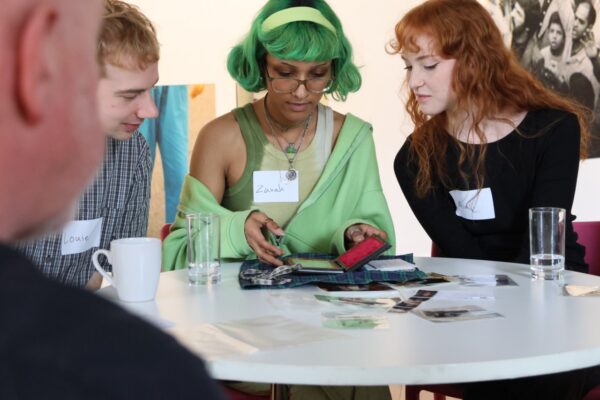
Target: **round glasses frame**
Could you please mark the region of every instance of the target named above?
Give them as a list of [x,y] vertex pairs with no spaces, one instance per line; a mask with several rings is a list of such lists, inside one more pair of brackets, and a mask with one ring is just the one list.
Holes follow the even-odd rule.
[[270,77],[268,70],[265,70],[266,77],[271,84],[274,93],[287,94],[295,92],[302,83],[307,91],[316,94],[321,94],[327,92],[331,87],[333,83],[333,78],[311,78],[302,80],[300,79],[285,77]]

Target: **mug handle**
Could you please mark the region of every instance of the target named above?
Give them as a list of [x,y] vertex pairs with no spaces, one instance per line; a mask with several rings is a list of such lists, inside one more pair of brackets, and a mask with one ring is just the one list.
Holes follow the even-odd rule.
[[113,286],[115,286],[114,283],[112,276],[99,265],[98,259],[99,255],[104,254],[110,264],[112,264],[112,263],[109,250],[102,249],[98,249],[93,253],[92,258],[92,262],[96,270]]

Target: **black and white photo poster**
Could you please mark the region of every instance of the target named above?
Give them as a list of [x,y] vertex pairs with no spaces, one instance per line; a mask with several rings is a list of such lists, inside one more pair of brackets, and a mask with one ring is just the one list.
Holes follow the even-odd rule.
[[593,115],[591,126],[592,140],[589,150],[589,157],[600,157],[600,24],[597,17],[597,12],[600,8],[597,0],[479,0],[489,10],[504,36],[506,44],[512,48],[522,65],[534,74],[543,84],[561,95],[572,98],[591,110]]

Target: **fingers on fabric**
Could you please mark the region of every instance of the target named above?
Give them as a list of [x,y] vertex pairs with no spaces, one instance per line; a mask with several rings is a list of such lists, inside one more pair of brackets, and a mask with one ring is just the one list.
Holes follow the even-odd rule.
[[265,214],[260,212],[254,212],[247,218],[245,225],[245,233],[246,239],[249,245],[253,250],[261,262],[279,266],[284,263],[276,257],[283,255],[283,251],[269,242],[265,237],[263,233],[263,228],[267,229],[277,235],[276,231],[281,231],[282,235],[284,233],[277,224]]
[[274,246],[267,241],[263,238],[258,240],[253,243],[249,243],[255,252],[258,258],[261,262],[270,264],[278,266],[283,265],[282,261],[277,258],[284,253],[278,247]]

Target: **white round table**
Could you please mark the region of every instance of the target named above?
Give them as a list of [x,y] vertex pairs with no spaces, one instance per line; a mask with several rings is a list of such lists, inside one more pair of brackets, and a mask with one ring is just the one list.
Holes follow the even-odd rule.
[[[445,323],[432,323],[413,314],[387,314],[390,324],[389,330],[343,330],[344,338],[311,343],[213,360],[207,363],[212,375],[217,379],[289,384],[343,385],[432,384],[504,379],[545,374],[587,367],[600,363],[600,319],[596,320],[600,306],[600,297],[569,297],[561,295],[561,288],[554,282],[530,281],[528,265],[484,261],[438,258],[416,258],[416,265],[423,270],[451,275],[508,274],[519,286],[487,288],[495,297],[495,301],[429,301],[421,304],[421,308],[474,304],[501,314],[505,317]],[[127,308],[153,314],[180,326],[237,320],[274,315],[280,315],[321,328],[321,306],[311,294],[324,292],[314,286],[280,290],[241,290],[237,281],[239,264],[224,264],[222,281],[218,285],[205,287],[189,287],[185,270],[162,273],[156,301],[149,304],[122,304]],[[564,283],[600,286],[600,277],[567,271]],[[481,293],[484,288],[468,288],[453,283],[429,287],[433,290],[473,290]],[[100,291],[102,295],[118,302],[114,289],[109,287]]]

